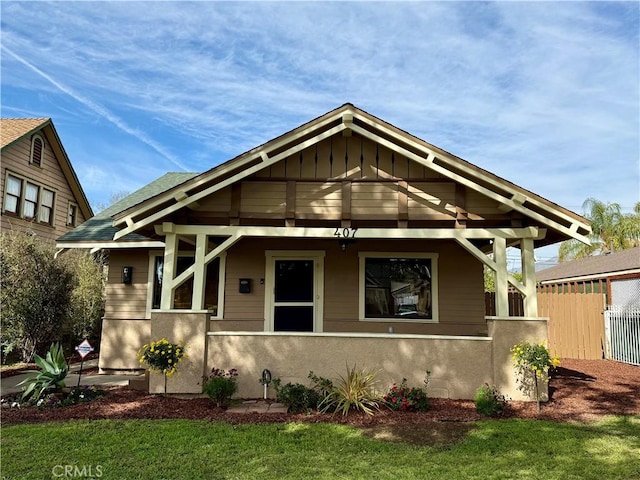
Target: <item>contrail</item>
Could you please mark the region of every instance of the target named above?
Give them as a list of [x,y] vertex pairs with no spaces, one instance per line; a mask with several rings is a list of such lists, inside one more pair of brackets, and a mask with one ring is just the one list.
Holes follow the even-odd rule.
[[72,89],[62,84],[2,44],[1,48],[3,51],[48,81],[63,92],[95,112],[107,120],[126,133],[135,137],[153,149],[176,166],[185,171],[190,171],[174,155],[169,152],[161,145],[138,130],[127,125],[124,121],[104,107],[85,97],[77,93]]

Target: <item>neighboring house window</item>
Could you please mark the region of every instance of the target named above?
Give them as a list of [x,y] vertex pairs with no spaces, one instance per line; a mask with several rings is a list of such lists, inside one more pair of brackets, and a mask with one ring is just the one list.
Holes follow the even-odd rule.
[[77,223],[77,216],[78,206],[70,202],[68,212],[67,225],[70,226],[75,227]]
[[55,200],[55,192],[19,177],[11,174],[7,174],[4,207],[5,212],[14,214],[23,218],[30,220],[36,219],[42,223],[53,225]]
[[5,200],[5,204],[4,208],[6,212],[14,213],[15,214],[19,214],[20,208],[20,202],[22,195],[22,180],[19,178],[9,175],[8,174],[7,180]]
[[44,153],[44,142],[42,138],[38,135],[34,135],[32,138],[31,147],[31,157],[30,162],[34,165],[38,166],[42,166],[42,161]]
[[364,320],[385,320],[437,322],[437,255],[431,254],[424,254],[360,253],[360,318]]
[[23,210],[23,217],[30,219],[35,218],[37,208],[38,200],[38,194],[39,188],[37,185],[27,182],[25,190]]
[[39,210],[39,221],[51,225],[53,224],[54,192],[43,188],[42,193],[41,204]]

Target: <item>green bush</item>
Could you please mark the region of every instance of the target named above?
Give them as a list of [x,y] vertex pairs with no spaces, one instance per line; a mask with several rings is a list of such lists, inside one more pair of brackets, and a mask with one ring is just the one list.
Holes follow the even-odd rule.
[[504,396],[500,394],[496,386],[485,383],[485,384],[476,390],[475,401],[476,411],[483,415],[494,417],[502,415],[507,406],[507,402]]
[[323,398],[321,394],[316,390],[299,383],[281,385],[281,380],[277,378],[272,381],[277,395],[277,400],[287,406],[289,411],[292,413],[308,412],[312,410],[316,410]]
[[47,353],[45,359],[36,354],[34,357],[35,362],[41,370],[30,370],[26,372],[29,376],[17,385],[22,386],[26,386],[22,395],[22,399],[28,399],[32,394],[35,401],[40,398],[46,390],[51,389],[59,390],[65,387],[64,381],[68,373],[68,365],[66,361],[60,344],[52,344],[50,349]]
[[236,377],[238,376],[237,370],[233,368],[227,371],[213,367],[211,374],[203,379],[203,393],[207,394],[211,400],[215,402],[217,407],[227,408],[230,404],[232,396],[236,393],[237,389]]
[[361,411],[369,415],[373,415],[375,411],[379,410],[379,405],[380,395],[376,392],[377,380],[377,372],[363,369],[357,371],[355,365],[352,369],[347,366],[347,372],[346,376],[340,376],[333,385],[330,391],[320,404],[319,409],[324,412],[331,410],[335,412],[340,412],[345,416],[352,410]]
[[[421,388],[415,387],[409,388],[407,384],[407,379],[403,378],[399,386],[394,383],[387,394],[382,398],[386,405],[393,410],[400,411],[425,411],[429,410],[429,400],[426,392],[426,388]],[[425,386],[429,381],[425,380]]]

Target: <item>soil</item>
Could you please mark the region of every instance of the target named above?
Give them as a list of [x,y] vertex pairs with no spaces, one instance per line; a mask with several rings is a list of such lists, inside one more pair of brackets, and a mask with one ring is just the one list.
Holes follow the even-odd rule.
[[[208,398],[178,398],[170,396],[154,395],[124,387],[107,388],[107,395],[91,402],[60,408],[2,408],[2,425],[78,419],[143,419],[176,418],[222,421],[232,424],[250,423],[305,422],[311,423],[328,422],[362,427],[367,435],[386,440],[426,444],[449,443],[463,437],[473,426],[472,422],[482,418],[475,410],[473,401],[432,398],[429,412],[397,412],[382,410],[372,416],[355,413],[346,416],[315,413],[309,414],[250,413],[246,414],[230,413],[214,406]],[[502,418],[529,418],[563,422],[569,421],[592,422],[606,415],[640,415],[640,367],[606,360],[564,360],[549,382],[550,400],[542,405],[538,414],[535,402],[511,402]]]

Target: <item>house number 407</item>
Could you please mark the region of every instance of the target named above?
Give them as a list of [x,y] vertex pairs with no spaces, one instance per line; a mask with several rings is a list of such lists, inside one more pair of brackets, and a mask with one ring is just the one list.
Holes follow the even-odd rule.
[[356,233],[358,229],[359,228],[336,228],[335,233],[334,231],[334,236],[338,237],[351,238],[355,238]]

